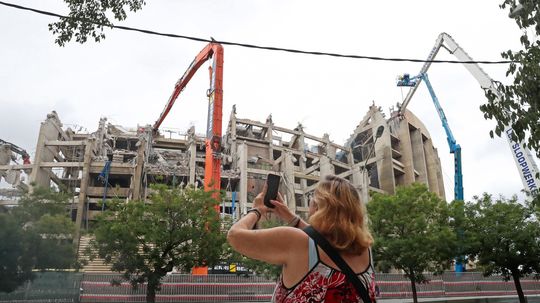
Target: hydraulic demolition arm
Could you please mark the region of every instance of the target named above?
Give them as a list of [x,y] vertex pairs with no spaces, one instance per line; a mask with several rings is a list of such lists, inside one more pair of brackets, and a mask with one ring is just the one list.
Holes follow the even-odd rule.
[[215,190],[215,198],[219,197],[220,184],[221,180],[221,142],[222,132],[223,80],[223,61],[224,53],[222,45],[218,43],[211,42],[196,56],[184,74],[176,83],[174,90],[161,114],[153,126],[154,133],[156,132],[166,117],[180,94],[193,76],[203,63],[212,58],[212,65],[210,68],[210,87],[207,94],[209,99],[206,137],[205,142],[206,150],[205,171],[204,182],[205,190]]
[[23,149],[12,143],[0,139],[0,144],[5,144],[10,146],[11,151],[17,154],[21,155],[21,156],[23,160],[23,164],[31,164],[30,157],[30,155]]

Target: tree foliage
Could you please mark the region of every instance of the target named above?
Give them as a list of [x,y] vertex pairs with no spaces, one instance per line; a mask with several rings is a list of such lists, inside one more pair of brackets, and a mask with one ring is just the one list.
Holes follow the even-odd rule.
[[449,267],[456,252],[457,239],[456,234],[449,225],[450,219],[450,212],[447,203],[431,192],[422,184],[413,184],[408,187],[398,187],[394,195],[374,193],[372,199],[367,205],[373,233],[375,237],[375,243],[373,248],[375,260],[384,267],[392,266],[405,272],[405,276],[410,279],[413,292],[413,299],[417,302],[416,288],[415,283],[428,282],[423,274],[427,272],[440,273]]
[[32,254],[29,246],[30,242],[25,240],[25,235],[24,231],[18,222],[10,214],[0,213],[0,292],[12,292],[25,282],[32,279],[32,271],[33,265],[32,258]]
[[12,208],[5,213],[0,214],[0,263],[0,291],[7,292],[13,291],[25,282],[33,278],[32,270],[36,269],[40,270],[53,269],[62,270],[76,267],[76,254],[71,240],[74,232],[74,223],[70,220],[67,195],[55,192],[48,189],[36,188],[31,194],[27,194],[20,199],[17,207]]
[[533,214],[532,208],[522,205],[516,201],[516,197],[507,201],[502,197],[493,202],[491,195],[485,194],[481,197],[474,197],[475,201],[466,205],[467,229],[471,231],[467,240],[470,244],[470,254],[477,259],[477,265],[482,268],[485,275],[501,274],[507,280],[513,278],[521,303],[525,301],[519,278],[533,273],[540,274],[540,223],[537,216]]
[[146,4],[144,0],[64,0],[70,10],[68,18],[63,18],[57,22],[49,24],[49,29],[56,37],[55,41],[59,46],[63,46],[75,37],[76,42],[85,43],[89,37],[93,38],[95,42],[99,42],[105,38],[104,29],[113,25],[109,19],[113,18],[119,21],[123,21],[127,18],[127,14],[126,10],[133,12],[140,10]]
[[70,218],[69,199],[69,195],[42,188],[36,188],[32,193],[25,196],[19,201],[19,206],[13,210],[13,214],[23,227],[28,236],[32,238],[32,249],[36,251],[34,256],[35,260],[34,268],[39,270],[52,269],[67,269],[77,267],[76,259],[76,253],[72,244],[72,240],[75,230],[75,225]]
[[112,265],[112,270],[123,273],[123,277],[135,287],[140,284],[147,282],[147,302],[154,302],[156,291],[160,291],[161,279],[175,268],[188,273],[193,266],[212,265],[219,261],[226,238],[220,222],[219,216],[213,209],[219,203],[212,197],[210,192],[206,192],[201,189],[188,188],[170,190],[163,186],[154,187],[155,191],[148,202],[141,201],[115,202],[99,217],[97,226],[94,231],[95,239],[92,244],[100,256]]
[[[500,100],[492,91],[485,92],[489,102],[480,107],[486,118],[498,121],[494,132],[499,136],[504,135],[505,126],[511,126],[514,132],[513,136],[514,140],[519,142],[525,140],[529,148],[536,151],[536,155],[540,157],[540,88],[539,84],[540,78],[540,40],[531,41],[527,34],[527,30],[532,30],[540,36],[540,7],[537,0],[506,0],[499,6],[503,9],[509,8],[517,24],[523,31],[520,39],[523,49],[516,51],[508,50],[501,54],[503,58],[513,61],[505,74],[514,76],[513,84],[507,85],[499,84],[498,89],[501,96]],[[522,8],[517,8],[519,4]]]

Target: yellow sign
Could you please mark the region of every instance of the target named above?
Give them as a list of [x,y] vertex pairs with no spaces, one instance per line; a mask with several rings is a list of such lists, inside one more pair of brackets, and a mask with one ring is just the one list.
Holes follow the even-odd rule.
[[230,264],[229,267],[229,271],[234,273],[235,272],[237,271],[236,266],[236,264]]

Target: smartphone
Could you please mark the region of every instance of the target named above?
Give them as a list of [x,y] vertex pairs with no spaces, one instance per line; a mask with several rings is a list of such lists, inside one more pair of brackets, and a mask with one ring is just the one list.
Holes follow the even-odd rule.
[[264,205],[270,208],[276,207],[272,204],[271,204],[270,200],[276,200],[277,198],[278,191],[280,180],[280,176],[275,174],[268,174],[266,184],[267,182],[267,189],[266,194],[264,198]]

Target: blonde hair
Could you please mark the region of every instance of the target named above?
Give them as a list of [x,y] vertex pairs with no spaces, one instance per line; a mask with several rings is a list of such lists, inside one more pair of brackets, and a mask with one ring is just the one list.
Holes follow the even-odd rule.
[[368,228],[366,205],[360,201],[360,197],[357,191],[348,180],[332,175],[327,175],[319,184],[315,190],[312,202],[316,202],[317,210],[309,219],[309,223],[318,231],[338,250],[350,253],[361,254],[366,248],[371,246],[373,242],[373,238]]

